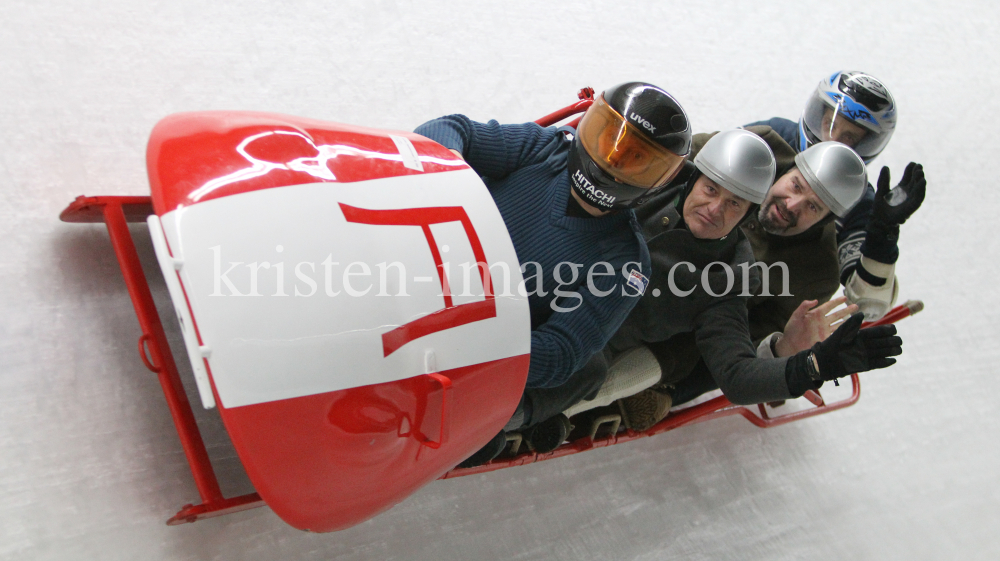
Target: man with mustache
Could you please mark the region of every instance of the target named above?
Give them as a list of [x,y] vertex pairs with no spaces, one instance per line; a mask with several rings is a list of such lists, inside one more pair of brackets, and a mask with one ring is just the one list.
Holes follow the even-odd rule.
[[[822,341],[833,332],[842,313],[827,314],[846,300],[870,319],[881,318],[894,298],[895,283],[892,271],[898,253],[897,244],[899,226],[920,206],[926,185],[921,165],[910,162],[899,185],[891,190],[889,168],[883,168],[878,181],[878,189],[868,202],[865,194],[855,203],[814,190],[800,168],[794,168],[780,177],[771,188],[757,215],[741,226],[750,241],[756,260],[764,264],[763,287],[771,287],[771,294],[759,293],[747,302],[750,334],[762,358],[791,356]],[[644,391],[623,401],[623,407],[634,414],[655,409],[654,423],[674,404],[679,404],[719,387],[704,361],[698,361],[690,341],[676,339],[654,349],[661,364],[671,364],[673,369],[664,372],[664,386]],[[767,127],[751,126],[747,128],[761,134],[776,152],[786,151],[791,147]],[[695,136],[695,154],[713,135],[702,134]],[[860,252],[851,258],[843,243],[846,238],[849,245],[860,246]],[[841,280],[846,282],[845,297],[829,300],[839,288]],[[858,229],[858,207],[866,204],[868,208],[859,215],[868,226]],[[853,221],[853,230],[845,231],[843,224]],[[794,157],[797,164],[806,152],[801,152]],[[860,235],[863,242],[849,242]],[[814,142],[806,151],[822,145]],[[787,278],[787,291],[782,287]]]
[[[898,293],[898,283],[894,274],[894,264],[898,258],[898,228],[919,206],[924,196],[923,169],[919,164],[911,163],[905,170],[903,180],[894,190],[895,216],[875,215],[876,220],[871,220],[874,206],[878,204],[875,191],[869,184],[860,202],[846,215],[837,219],[837,239],[840,282],[849,301],[858,304],[868,320],[879,319],[890,309]],[[777,118],[750,124],[769,126],[798,153],[819,142],[833,140],[844,143],[856,151],[867,165],[878,156],[889,142],[896,124],[897,108],[893,96],[881,81],[864,71],[836,72],[818,84],[797,123],[787,119]],[[776,233],[789,225],[779,221],[771,224]],[[906,185],[913,190],[899,189]]]

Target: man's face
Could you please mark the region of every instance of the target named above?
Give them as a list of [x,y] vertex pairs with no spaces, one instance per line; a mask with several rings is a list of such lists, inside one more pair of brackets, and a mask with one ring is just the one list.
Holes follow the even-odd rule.
[[685,200],[682,211],[683,218],[694,237],[701,239],[719,239],[729,234],[745,215],[750,206],[748,201],[733,194],[702,174],[696,181],[691,191]]
[[779,179],[770,189],[760,209],[758,218],[763,228],[771,234],[791,236],[802,232],[813,226],[829,213],[829,209],[815,193],[797,168],[794,168]]
[[626,176],[639,176],[648,169],[655,156],[651,152],[648,146],[631,134],[626,134],[624,126],[620,127],[608,126],[601,131],[598,139],[599,153],[607,155],[605,163]]
[[833,114],[832,108],[825,108],[821,126],[821,141],[837,141],[853,148],[864,138],[866,131],[864,128],[839,115],[838,115],[834,121]]

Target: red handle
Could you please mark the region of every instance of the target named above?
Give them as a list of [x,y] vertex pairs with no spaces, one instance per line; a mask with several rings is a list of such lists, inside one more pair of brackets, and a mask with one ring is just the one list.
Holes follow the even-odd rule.
[[433,449],[437,449],[448,441],[450,430],[450,417],[449,410],[452,397],[452,381],[446,376],[436,373],[429,373],[425,375],[440,383],[442,389],[441,394],[440,428],[439,433],[439,439],[435,441],[425,435],[422,444]]
[[[534,122],[544,127],[552,126],[573,115],[583,113],[591,106],[594,101],[594,89],[589,87],[580,90],[578,94],[580,101],[574,103],[564,108],[543,117]],[[567,125],[575,128],[580,119],[578,118]]]
[[138,344],[140,357],[147,368],[152,372],[157,374],[161,372],[161,368],[153,363],[150,357],[147,356],[147,343],[151,338],[151,334],[144,334],[138,339]]

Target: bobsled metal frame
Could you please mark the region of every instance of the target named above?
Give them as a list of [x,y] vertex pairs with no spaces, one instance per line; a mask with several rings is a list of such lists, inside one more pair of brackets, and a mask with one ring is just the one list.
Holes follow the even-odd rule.
[[256,492],[227,499],[223,496],[191,407],[183,386],[134,244],[127,223],[145,223],[147,217],[154,213],[150,196],[112,196],[90,197],[80,196],[61,213],[60,218],[63,222],[80,223],[105,223],[143,334],[138,338],[138,351],[143,364],[158,377],[202,502],[197,505],[187,504],[174,516],[168,520],[167,525],[175,525],[263,506],[264,502]]
[[[614,445],[660,434],[684,426],[738,414],[760,428],[770,428],[848,407],[856,403],[860,397],[860,383],[857,373],[850,376],[852,387],[851,397],[827,404],[818,391],[809,390],[802,396],[816,407],[776,416],[769,415],[765,404],[757,404],[758,416],[751,407],[733,404],[723,395],[697,405],[671,412],[667,417],[646,431],[635,431],[629,428],[620,433],[614,430],[606,437],[596,438],[593,434],[565,443],[549,453],[524,452],[509,458],[497,459],[481,466],[455,469],[445,474],[442,479],[475,474],[561,457],[596,448]],[[910,301],[892,310],[879,321],[864,324],[865,327],[894,323],[919,311],[923,306],[919,301]]]
[[[142,363],[158,377],[201,500],[200,504],[186,504],[167,521],[167,525],[176,525],[264,506],[264,502],[257,492],[229,498],[224,497],[182,383],[131,234],[128,223],[144,223],[153,210],[151,196],[80,196],[59,215],[62,221],[72,223],[105,223],[141,328],[138,351]],[[759,416],[750,408],[733,404],[723,396],[689,408],[674,412],[648,430],[640,432],[629,429],[603,438],[585,437],[564,444],[552,452],[542,454],[526,452],[509,459],[495,460],[482,466],[451,470],[440,477],[445,479],[527,464],[656,435],[683,426],[732,415],[741,415],[760,428],[768,428],[847,407],[856,403],[860,396],[859,377],[855,374],[851,376],[852,396],[836,403],[826,403],[818,392],[808,391],[804,397],[813,404],[814,408],[774,417],[770,416],[763,404],[759,404]],[[594,89],[585,87],[577,94],[580,101],[535,121],[542,126],[551,126],[584,112],[594,102]],[[918,311],[922,305],[908,303],[895,308],[874,325],[893,323]],[[581,118],[568,121],[567,126],[576,126]]]

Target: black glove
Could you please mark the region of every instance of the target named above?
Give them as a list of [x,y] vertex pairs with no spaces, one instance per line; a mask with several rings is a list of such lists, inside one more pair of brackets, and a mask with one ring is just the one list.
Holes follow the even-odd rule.
[[883,167],[878,180],[870,219],[866,228],[867,234],[861,250],[862,254],[878,262],[889,264],[895,263],[898,257],[898,247],[899,225],[903,223],[919,208],[925,196],[926,182],[921,164],[910,162],[905,169],[902,181],[894,188],[890,189],[890,172],[888,167]]
[[895,359],[889,357],[900,355],[902,342],[893,324],[860,329],[864,316],[858,313],[847,320],[832,334],[824,341],[815,344],[809,352],[813,354],[818,371],[811,371],[811,377],[815,380],[834,380],[851,374],[889,366],[895,363]]
[[895,188],[889,190],[890,176],[889,167],[883,167],[878,180],[871,219],[871,221],[889,227],[901,225],[918,209],[925,197],[926,182],[923,171],[922,165],[911,162],[905,168],[903,178]]

